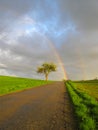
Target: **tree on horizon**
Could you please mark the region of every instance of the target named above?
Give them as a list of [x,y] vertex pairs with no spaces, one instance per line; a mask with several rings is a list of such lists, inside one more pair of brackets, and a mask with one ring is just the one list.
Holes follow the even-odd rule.
[[48,77],[51,72],[55,72],[57,68],[57,66],[53,63],[44,63],[39,67],[37,69],[37,73],[40,73],[45,75],[46,82],[48,79]]

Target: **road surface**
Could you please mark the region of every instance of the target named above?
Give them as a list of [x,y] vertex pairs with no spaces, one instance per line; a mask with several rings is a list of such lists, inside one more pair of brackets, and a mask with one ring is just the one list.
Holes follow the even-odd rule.
[[75,127],[75,121],[73,116],[73,112],[71,104],[63,82],[55,82],[55,83],[47,85],[42,86],[40,87],[34,88],[20,92],[15,93],[3,96],[0,97],[0,130],[76,130]]

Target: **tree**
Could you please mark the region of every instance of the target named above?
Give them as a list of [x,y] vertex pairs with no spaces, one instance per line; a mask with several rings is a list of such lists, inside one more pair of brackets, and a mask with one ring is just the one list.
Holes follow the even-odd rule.
[[42,72],[45,76],[46,82],[48,79],[49,73],[55,71],[56,71],[57,66],[53,63],[45,63],[41,65],[42,66],[37,68],[37,73],[41,73],[42,75]]

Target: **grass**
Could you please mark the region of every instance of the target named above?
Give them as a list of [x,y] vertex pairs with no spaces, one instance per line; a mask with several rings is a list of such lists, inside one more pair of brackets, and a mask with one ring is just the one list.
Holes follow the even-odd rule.
[[37,80],[33,79],[24,78],[14,77],[4,76],[0,76],[0,95],[3,95],[18,91],[24,90],[25,89],[37,87],[42,85],[51,83],[52,81]]
[[76,87],[74,82],[68,81],[67,80],[66,85],[67,89],[71,99],[74,106],[75,114],[77,119],[78,127],[79,130],[98,130],[98,103],[95,98],[91,96],[84,92],[83,93],[83,88],[82,91]]
[[98,80],[90,80],[86,81],[79,81],[73,82],[76,88],[84,92],[84,91],[91,96],[97,99],[98,101]]

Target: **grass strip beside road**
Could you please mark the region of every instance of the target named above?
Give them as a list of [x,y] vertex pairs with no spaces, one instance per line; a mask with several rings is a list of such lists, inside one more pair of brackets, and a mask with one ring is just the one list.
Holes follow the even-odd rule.
[[74,106],[74,108],[76,116],[78,123],[79,130],[98,130],[98,103],[95,99],[84,92],[79,90],[75,88],[74,84],[70,81],[67,81],[66,84],[67,89],[71,99]]

